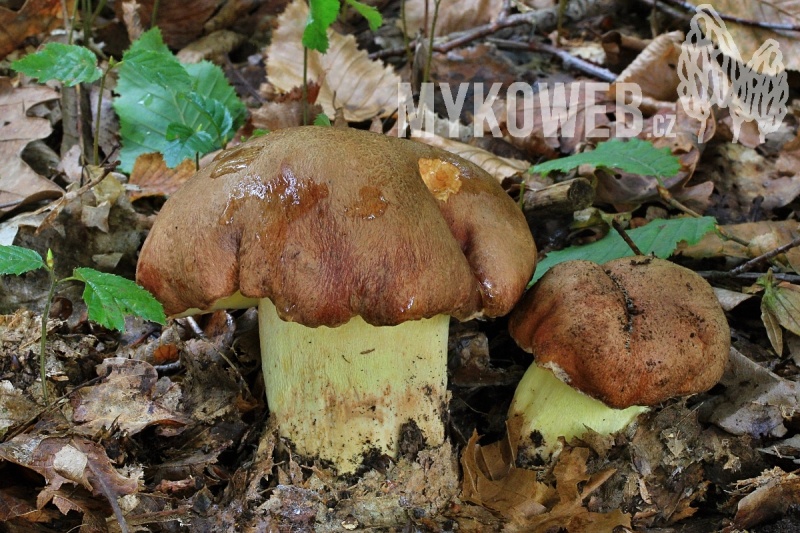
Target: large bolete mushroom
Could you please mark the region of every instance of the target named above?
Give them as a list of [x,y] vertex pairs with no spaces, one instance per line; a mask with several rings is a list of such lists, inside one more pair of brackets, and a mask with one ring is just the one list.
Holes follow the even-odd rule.
[[535,265],[535,247],[522,213],[493,177],[476,166],[448,152],[416,142],[352,129],[305,127],[277,131],[224,152],[192,178],[165,203],[140,253],[136,280],[156,296],[172,316],[224,308],[258,305],[264,374],[269,408],[282,436],[288,438],[300,454],[330,461],[342,472],[353,472],[370,449],[395,456],[402,426],[414,422],[430,446],[443,443],[446,408],[446,350],[449,316],[459,319],[507,314],[521,295]]
[[526,455],[548,457],[557,446],[559,436],[568,441],[585,433],[588,428],[603,434],[612,434],[622,429],[647,408],[673,397],[688,395],[708,390],[721,378],[729,354],[730,332],[726,318],[709,284],[693,271],[661,259],[637,256],[614,260],[601,265],[586,261],[569,261],[557,265],[547,272],[523,298],[511,314],[509,326],[511,335],[523,350],[533,353],[535,360],[518,385],[509,412],[509,426],[520,435],[520,451]]

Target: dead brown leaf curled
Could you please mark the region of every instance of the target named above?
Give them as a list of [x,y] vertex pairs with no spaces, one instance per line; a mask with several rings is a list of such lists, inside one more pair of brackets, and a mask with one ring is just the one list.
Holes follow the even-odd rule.
[[[398,88],[401,81],[391,68],[368,58],[365,51],[359,50],[355,38],[351,35],[344,36],[328,29],[330,47],[325,55],[310,49],[308,55],[308,80],[315,80],[321,84],[317,101],[329,117],[333,117],[338,108],[342,108],[345,120],[358,122],[371,119],[376,116],[386,117],[392,114],[398,107]],[[301,43],[303,31],[308,14],[308,6],[301,0],[296,0],[290,4],[279,18],[272,39],[272,43],[266,51],[268,81],[285,93],[303,84],[303,49]]]

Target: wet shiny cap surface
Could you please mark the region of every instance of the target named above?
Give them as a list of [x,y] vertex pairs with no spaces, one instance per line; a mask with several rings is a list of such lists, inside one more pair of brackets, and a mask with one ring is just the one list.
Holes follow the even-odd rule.
[[220,153],[211,165],[201,170],[164,204],[141,251],[136,280],[164,303],[167,314],[177,314],[192,308],[207,309],[217,301],[238,291],[248,298],[270,298],[283,318],[310,326],[337,326],[357,315],[374,325],[388,325],[444,313],[464,320],[476,315],[499,316],[510,311],[533,273],[536,250],[522,213],[493,177],[476,166],[452,154],[421,143],[357,130],[308,126],[277,131]]

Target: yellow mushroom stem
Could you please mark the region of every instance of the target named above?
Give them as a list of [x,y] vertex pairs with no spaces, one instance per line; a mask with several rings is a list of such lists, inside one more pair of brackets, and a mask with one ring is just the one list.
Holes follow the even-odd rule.
[[563,437],[568,442],[587,433],[587,428],[601,434],[610,435],[620,431],[626,427],[640,414],[647,411],[647,407],[634,405],[625,409],[614,409],[572,387],[560,379],[549,369],[540,367],[534,363],[529,367],[517,387],[509,411],[509,426],[518,427],[520,438],[518,445],[518,452],[531,458],[538,455],[546,461],[558,446],[558,438]]
[[383,327],[371,326],[358,316],[341,326],[312,328],[282,320],[269,299],[259,301],[259,321],[263,367],[268,405],[281,437],[287,438],[301,455],[330,461],[341,473],[353,473],[362,462],[365,454],[373,449],[393,457],[397,456],[401,428],[410,421],[415,422],[430,447],[444,442],[443,416],[447,406],[446,365],[449,317],[445,315]]

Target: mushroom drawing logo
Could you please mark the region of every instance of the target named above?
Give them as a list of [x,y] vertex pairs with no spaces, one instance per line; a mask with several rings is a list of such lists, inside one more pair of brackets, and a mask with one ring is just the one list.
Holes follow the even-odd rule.
[[720,16],[710,4],[699,5],[690,23],[691,28],[682,47],[678,68],[680,82],[678,91],[684,111],[691,117],[700,121],[699,140],[704,137],[707,121],[711,115],[713,106],[728,108],[732,119],[733,140],[737,142],[743,122],[755,120],[758,126],[760,139],[763,143],[766,135],[777,130],[787,112],[788,88],[787,74],[782,62],[783,56],[775,39],[767,39],[745,64],[734,40]]

